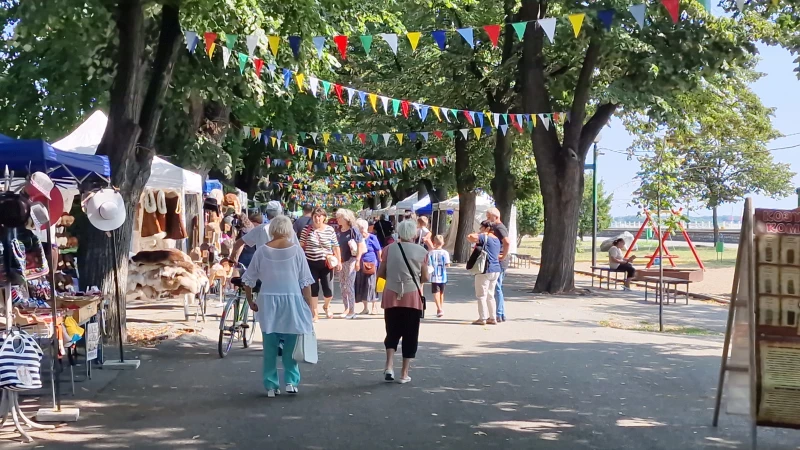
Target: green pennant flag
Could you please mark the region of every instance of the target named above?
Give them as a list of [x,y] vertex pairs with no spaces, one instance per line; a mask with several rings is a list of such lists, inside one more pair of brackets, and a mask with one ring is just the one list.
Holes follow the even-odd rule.
[[325,96],[327,96],[330,90],[331,84],[329,81],[322,80],[323,91]]
[[306,132],[301,132],[299,133],[300,139],[300,143],[305,142],[306,138]]
[[236,42],[238,38],[238,35],[234,34],[226,34],[225,38],[226,40],[226,46],[228,49],[232,49]]
[[288,143],[287,141],[283,141],[283,144],[284,150],[288,150]]
[[530,132],[533,132],[533,118],[530,119],[532,120],[528,120],[527,123],[527,127]]
[[400,100],[398,99],[392,99],[392,103],[393,111],[395,118],[398,114],[400,105]]
[[378,140],[379,136],[378,134],[371,134],[370,136],[373,143],[373,144],[377,145],[378,144]]
[[373,40],[373,36],[371,35],[361,35],[360,38],[362,45],[364,48],[366,55],[369,56]]
[[502,115],[504,119],[504,122],[507,126],[510,122],[509,121],[509,114],[502,114]]
[[452,130],[447,130],[446,133],[447,136],[452,139],[453,137],[454,139],[454,131]]
[[243,73],[248,60],[248,55],[240,52],[239,51],[238,56],[240,72],[242,75]]
[[512,25],[520,41],[521,40],[522,40],[525,34],[527,25],[527,22],[515,22],[517,23],[512,23]]

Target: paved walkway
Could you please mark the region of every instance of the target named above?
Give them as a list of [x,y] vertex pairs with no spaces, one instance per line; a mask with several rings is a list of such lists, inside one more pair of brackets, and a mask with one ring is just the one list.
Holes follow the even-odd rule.
[[[453,270],[444,319],[427,319],[422,327],[420,352],[412,370],[412,383],[404,385],[382,383],[383,327],[382,316],[345,320],[322,320],[317,326],[321,352],[319,365],[302,367],[303,379],[298,396],[267,399],[260,384],[261,348],[236,349],[224,360],[218,359],[213,323],[203,333],[186,335],[153,348],[138,348],[131,352],[144,361],[138,371],[121,373],[100,387],[77,392],[84,419],[52,433],[37,433],[37,444],[46,448],[157,448],[218,449],[255,448],[306,449],[485,449],[723,449],[748,448],[748,428],[744,418],[722,415],[720,429],[710,427],[722,339],[719,333],[700,336],[633,331],[627,328],[658,322],[657,305],[644,303],[641,291],[630,293],[600,291],[590,295],[536,296],[528,293],[535,280],[531,274],[518,272],[507,275],[507,314],[511,321],[501,325],[480,327],[468,324],[477,317],[470,277],[462,270]],[[690,301],[690,305],[670,305],[664,307],[665,324],[722,331],[727,310],[714,304]],[[761,449],[798,450],[799,431],[760,429]],[[166,304],[149,312],[142,309],[131,315],[154,322],[182,317],[182,307]],[[35,446],[2,442],[2,448],[30,448]]]

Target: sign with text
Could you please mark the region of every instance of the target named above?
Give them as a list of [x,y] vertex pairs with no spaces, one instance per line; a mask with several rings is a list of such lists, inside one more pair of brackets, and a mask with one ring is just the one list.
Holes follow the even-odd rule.
[[87,361],[91,361],[97,359],[98,355],[98,349],[100,340],[99,325],[98,323],[89,323],[86,327],[86,341]]

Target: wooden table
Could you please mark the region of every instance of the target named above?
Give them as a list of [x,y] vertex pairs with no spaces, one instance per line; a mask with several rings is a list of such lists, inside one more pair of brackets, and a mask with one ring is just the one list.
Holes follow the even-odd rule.
[[[668,304],[670,298],[669,291],[669,287],[672,286],[673,292],[672,299],[675,304],[677,300],[677,289],[678,285],[686,285],[685,299],[687,306],[689,297],[688,289],[689,285],[692,281],[680,278],[663,277],[663,283],[666,288],[667,295],[666,298]],[[656,301],[658,301],[658,294],[661,281],[658,276],[646,276],[637,278],[637,281],[644,282],[645,284],[645,301],[647,301],[649,284],[652,283],[656,286],[652,287],[657,290]]]

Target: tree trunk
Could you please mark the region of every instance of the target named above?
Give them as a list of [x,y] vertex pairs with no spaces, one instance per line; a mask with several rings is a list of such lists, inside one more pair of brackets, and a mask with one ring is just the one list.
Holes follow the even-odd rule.
[[[163,107],[163,101],[170,82],[180,42],[179,8],[173,4],[162,6],[159,41],[152,64],[144,58],[146,32],[142,0],[120,0],[116,16],[119,39],[116,73],[111,90],[108,125],[96,153],[108,156],[112,172],[112,183],[120,192],[124,200],[127,219],[124,225],[113,232],[113,245],[107,234],[88,224],[81,228],[79,251],[80,279],[82,287],[99,286],[110,299],[119,298],[119,311],[115,301],[111,301],[110,314],[111,324],[121,318],[123,343],[126,339],[125,316],[125,295],[127,279],[127,266],[136,208],[149,175],[154,152],[153,145]],[[118,268],[118,290],[114,289],[114,266]],[[112,327],[112,342],[118,338],[116,327]],[[113,259],[111,245],[115,246],[117,259]],[[149,69],[150,79],[145,75]]]
[[513,148],[510,137],[498,132],[495,136],[494,158],[495,168],[495,175],[491,182],[491,186],[495,203],[500,212],[502,223],[509,225],[512,206],[516,196],[515,181],[511,171],[511,162],[513,155]]
[[718,206],[712,206],[713,226],[713,237],[715,248],[717,244],[720,240],[719,226],[718,219]]
[[476,211],[476,199],[477,195],[475,189],[476,178],[470,166],[468,147],[468,141],[457,138],[455,141],[456,165],[456,181],[459,198],[459,206],[457,230],[453,259],[456,262],[466,262],[471,252],[471,244],[466,240],[467,235],[473,232],[475,211]]

